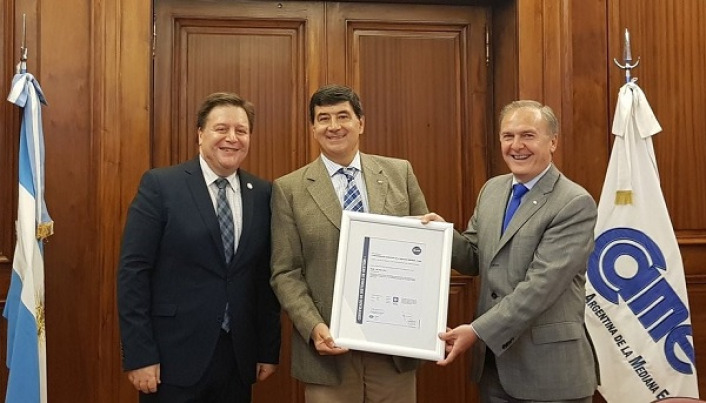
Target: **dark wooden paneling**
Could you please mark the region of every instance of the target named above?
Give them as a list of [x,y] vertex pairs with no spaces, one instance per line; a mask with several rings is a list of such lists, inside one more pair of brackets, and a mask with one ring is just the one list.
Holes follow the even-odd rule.
[[597,201],[602,188],[608,161],[609,152],[607,148],[610,123],[607,119],[608,103],[608,92],[606,67],[607,53],[606,24],[605,17],[607,8],[606,0],[584,2],[564,1],[560,9],[562,25],[557,35],[568,38],[561,46],[561,54],[556,58],[562,62],[561,82],[549,87],[548,91],[561,90],[562,133],[559,148],[562,157],[558,164],[566,175],[589,191]]
[[[0,102],[0,155],[4,156],[0,160],[0,311],[4,309],[13,269],[12,261],[16,239],[15,232],[15,221],[17,213],[18,185],[18,145],[20,125],[20,109],[8,102]],[[17,24],[15,2],[11,0],[5,0],[0,3],[1,12],[0,17],[0,31],[3,35],[0,45],[0,78],[0,94],[9,94],[11,86],[11,78],[15,72],[14,67],[19,60],[20,55],[22,18]],[[7,321],[3,318],[0,323],[0,362],[5,364],[7,356]],[[0,391],[6,391],[8,371],[6,365],[0,364]],[[37,16],[33,13],[30,13],[30,19]]]
[[98,162],[95,193],[90,201],[98,204],[97,230],[98,236],[93,250],[98,260],[98,271],[91,266],[83,267],[87,271],[97,271],[101,274],[94,286],[99,288],[99,300],[84,302],[98,305],[99,328],[97,332],[99,372],[83,375],[96,380],[95,385],[99,402],[123,402],[136,401],[137,393],[122,372],[117,322],[116,297],[116,271],[123,225],[128,206],[135,194],[140,177],[150,166],[151,138],[150,134],[152,50],[152,14],[151,3],[143,0],[109,0],[93,3],[91,20],[82,21],[93,39],[90,50],[92,57],[92,97],[94,101],[92,137]]
[[500,152],[499,131],[499,123],[497,117],[502,107],[517,98],[519,90],[518,57],[517,43],[518,31],[517,23],[518,13],[515,2],[506,2],[493,8],[492,21],[490,63],[492,67],[493,109],[489,112],[493,114],[488,120],[489,124],[488,135],[488,163],[489,177],[502,173],[509,172]]
[[[14,220],[17,196],[16,192],[17,174],[17,143],[19,127],[17,126],[15,116],[19,111],[8,102],[3,102],[0,107],[0,149],[4,158],[0,159],[0,207],[0,265],[0,297],[4,302],[9,282],[9,274],[12,269],[10,260],[14,246]],[[13,72],[10,67],[19,59],[19,54],[15,54],[13,45],[15,37],[13,32],[14,24],[11,19],[14,15],[13,1],[6,0],[1,3],[3,13],[0,19],[0,31],[3,35],[3,39],[0,43],[0,77],[7,78],[12,77]],[[0,93],[9,94],[11,82],[4,78],[0,83]]]
[[[96,234],[99,205],[95,201],[98,160],[92,130],[91,52],[85,51],[90,48],[91,36],[87,28],[91,17],[90,5],[80,0],[68,0],[60,3],[43,2],[39,8],[38,55],[43,66],[38,77],[49,105],[43,109],[46,156],[46,202],[55,225],[55,233],[45,244],[46,329],[47,347],[47,386],[53,401],[94,401],[98,399],[98,390],[94,384],[80,389],[75,387],[76,374],[97,374],[100,370],[100,362],[98,354],[100,318],[98,305],[101,273],[96,252],[100,247]],[[44,17],[62,14],[62,19]],[[65,370],[66,363],[71,363],[71,371]]]
[[[703,391],[706,390],[706,377],[704,377],[706,367],[703,363],[706,346],[706,311],[704,308],[706,305],[706,279],[701,278],[699,282],[687,282],[688,287],[689,303],[691,314],[691,320],[693,335],[693,341],[696,352],[696,363],[698,378],[698,383],[700,394],[703,398]],[[705,260],[701,260],[701,265],[703,268]]]

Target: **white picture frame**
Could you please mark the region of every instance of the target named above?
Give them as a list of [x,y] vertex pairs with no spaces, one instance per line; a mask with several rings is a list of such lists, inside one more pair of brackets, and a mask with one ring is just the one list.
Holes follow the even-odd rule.
[[391,216],[344,211],[342,218],[333,299],[330,331],[336,345],[350,349],[436,361],[443,359],[445,354],[445,344],[437,335],[446,330],[453,227],[451,223],[437,222],[422,224],[419,218]]

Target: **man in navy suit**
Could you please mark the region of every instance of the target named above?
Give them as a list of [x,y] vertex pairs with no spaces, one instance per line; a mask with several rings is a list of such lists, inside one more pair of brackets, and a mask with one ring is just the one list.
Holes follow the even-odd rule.
[[[118,275],[118,305],[124,369],[130,381],[140,393],[140,402],[251,402],[251,384],[258,380],[264,380],[276,370],[280,345],[280,307],[269,285],[271,184],[239,169],[248,152],[254,117],[253,105],[235,94],[214,93],[204,101],[197,116],[199,156],[191,161],[169,167],[153,169],[144,174],[136,196],[129,209],[123,239]],[[227,243],[222,234],[223,224],[228,234]],[[227,215],[217,213],[217,209],[229,211]]]

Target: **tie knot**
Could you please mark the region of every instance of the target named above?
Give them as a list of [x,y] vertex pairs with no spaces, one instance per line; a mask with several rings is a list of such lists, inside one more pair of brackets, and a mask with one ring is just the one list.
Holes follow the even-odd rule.
[[216,186],[220,189],[225,189],[228,183],[227,179],[223,178],[220,178],[215,180]]
[[513,185],[513,198],[518,199],[525,195],[529,190],[529,189],[522,184],[521,183],[517,183]]
[[345,176],[349,182],[353,180],[357,171],[357,168],[353,167],[341,167],[338,172]]

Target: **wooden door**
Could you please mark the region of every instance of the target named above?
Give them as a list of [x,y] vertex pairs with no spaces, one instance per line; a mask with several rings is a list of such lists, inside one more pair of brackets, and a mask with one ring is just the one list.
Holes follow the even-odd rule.
[[[153,108],[153,166],[163,166],[183,161],[197,155],[195,111],[202,99],[213,91],[233,91],[254,102],[256,111],[251,150],[243,168],[272,181],[318,157],[319,151],[308,130],[308,101],[311,94],[325,83],[344,83],[359,91],[366,114],[366,131],[360,148],[365,152],[410,159],[432,210],[463,228],[472,211],[475,195],[487,177],[487,155],[489,88],[485,52],[486,10],[478,7],[371,4],[326,2],[212,1],[156,0],[155,7],[156,23]],[[473,402],[476,392],[468,380],[468,363],[465,358],[444,369],[427,362],[419,372],[418,387],[419,402]],[[289,340],[293,331],[285,317],[280,370],[274,378],[255,386],[255,402],[303,402],[302,386],[290,376]],[[476,298],[472,279],[456,275],[452,278],[449,305],[449,325],[453,326],[470,320]]]

